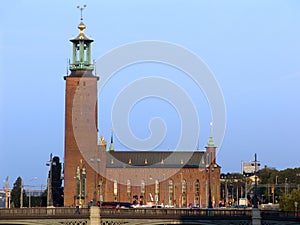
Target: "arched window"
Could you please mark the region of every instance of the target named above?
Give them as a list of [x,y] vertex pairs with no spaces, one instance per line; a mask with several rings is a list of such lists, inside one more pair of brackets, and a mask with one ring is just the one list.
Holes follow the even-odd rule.
[[187,205],[186,197],[187,193],[187,185],[186,180],[183,179],[182,182],[182,197],[181,201],[182,207],[186,207]]
[[198,179],[197,179],[195,183],[195,194],[198,195],[200,194],[200,183]]
[[156,179],[155,182],[155,202],[157,203],[159,200],[159,180]]
[[182,194],[186,194],[186,180],[183,179],[182,182]]
[[128,178],[127,183],[127,201],[130,201],[131,199],[131,182]]
[[168,204],[171,205],[173,204],[173,200],[172,202],[173,198],[173,181],[171,180],[169,180],[168,189]]
[[145,191],[145,182],[143,179],[141,182],[141,195],[143,195],[144,197]]
[[80,181],[80,168],[81,167],[77,166],[76,171],[76,197],[79,198],[81,197],[80,188],[80,184],[81,186]]
[[82,172],[82,188],[81,186],[82,191],[81,195],[83,196],[80,196],[84,198],[84,202],[85,201],[86,195],[86,171],[85,167],[83,167]]
[[130,194],[131,192],[131,181],[129,180],[127,180],[127,194]]
[[117,180],[114,180],[114,184],[113,187],[114,185],[113,190],[114,196],[117,196],[118,194],[118,184]]
[[155,194],[158,195],[159,193],[159,181],[157,180],[155,180]]
[[198,179],[195,181],[195,205],[199,206],[199,202],[200,190],[200,183]]

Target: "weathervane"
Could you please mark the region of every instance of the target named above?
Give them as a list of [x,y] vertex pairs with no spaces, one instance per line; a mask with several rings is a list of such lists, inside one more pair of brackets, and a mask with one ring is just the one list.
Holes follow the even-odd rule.
[[88,6],[85,4],[82,6],[77,6],[78,9],[80,9],[81,15],[80,21],[81,20],[82,22],[83,18],[83,10]]
[[212,120],[210,123],[210,134],[212,137],[213,124]]

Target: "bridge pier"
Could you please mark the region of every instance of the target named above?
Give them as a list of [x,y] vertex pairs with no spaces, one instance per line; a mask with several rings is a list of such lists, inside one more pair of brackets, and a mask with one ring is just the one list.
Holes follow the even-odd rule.
[[90,216],[89,225],[98,225],[102,224],[99,222],[101,222],[100,217],[100,208],[97,206],[91,206],[90,211]]
[[260,210],[257,208],[253,208],[252,211],[252,225],[261,225],[261,217]]

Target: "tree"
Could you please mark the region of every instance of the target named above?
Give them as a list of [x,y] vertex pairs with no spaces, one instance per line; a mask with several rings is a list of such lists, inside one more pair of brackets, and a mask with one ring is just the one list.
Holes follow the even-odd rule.
[[62,173],[62,167],[60,162],[59,157],[55,156],[53,159],[52,168],[52,185],[53,205],[56,206],[63,206],[63,194],[61,171]]
[[45,189],[41,196],[41,205],[42,207],[46,207],[47,205],[47,195],[48,191],[49,190]]
[[286,201],[287,197],[283,198],[279,198],[278,196],[286,195],[294,189],[300,189],[300,168],[289,168],[279,171],[273,168],[265,167],[259,171],[258,174],[260,180],[259,189],[259,194],[262,198],[261,201],[262,203],[277,202],[277,200],[282,200]]
[[282,197],[281,195],[279,205],[280,209],[281,209],[285,211],[294,211],[296,210],[295,205],[295,203],[296,201],[299,206],[300,202],[300,190],[293,189],[291,193],[289,194],[284,194]]
[[[22,178],[20,177],[18,177],[13,186],[13,188],[11,192],[11,195],[12,207],[19,208],[20,208],[21,204],[20,203],[21,192],[22,186],[23,185],[22,182]],[[24,189],[23,191],[23,200],[27,199],[26,198],[26,195]]]
[[261,184],[274,184],[275,182],[276,176],[278,173],[278,171],[276,169],[267,167],[264,167],[264,168],[258,171],[258,175],[260,179]]

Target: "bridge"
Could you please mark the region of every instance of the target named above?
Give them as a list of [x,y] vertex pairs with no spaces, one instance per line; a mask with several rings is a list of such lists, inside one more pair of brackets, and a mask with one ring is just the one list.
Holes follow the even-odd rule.
[[250,209],[191,209],[167,208],[157,209],[147,208],[125,209],[100,209],[97,207],[91,207],[91,209],[83,208],[78,212],[75,208],[29,208],[7,209],[0,209],[0,224],[23,225],[109,225],[139,225],[143,224],[156,225],[183,224],[218,225],[300,225],[300,216],[294,212],[272,211],[263,210],[257,211]]

